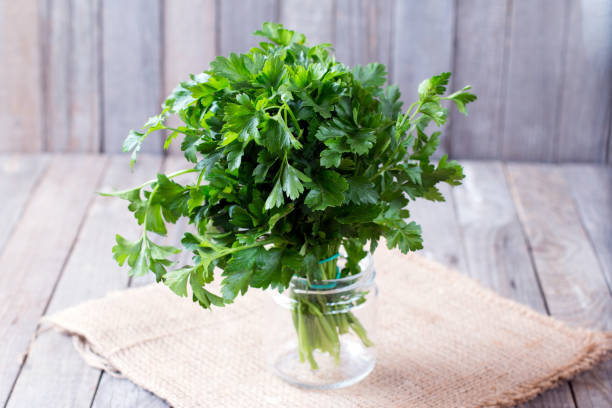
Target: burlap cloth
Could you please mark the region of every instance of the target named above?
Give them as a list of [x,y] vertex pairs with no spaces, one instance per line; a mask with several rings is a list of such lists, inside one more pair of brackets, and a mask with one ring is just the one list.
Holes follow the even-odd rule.
[[154,285],[111,294],[102,299],[90,301],[47,318],[54,326],[78,339],[79,348],[88,363],[120,374],[169,402],[173,407],[310,407],[326,408],[363,407],[461,407],[510,406],[527,400],[556,384],[604,360],[612,348],[612,335],[604,333],[572,328],[499,296],[456,272],[415,255],[406,256],[380,248],[375,259],[379,294],[378,358],[376,367],[371,375],[355,386],[335,391],[305,391],[283,383],[267,370],[261,346],[262,333],[266,330],[265,304],[270,296],[254,289],[227,308],[205,311],[184,298],[177,297],[162,285]]

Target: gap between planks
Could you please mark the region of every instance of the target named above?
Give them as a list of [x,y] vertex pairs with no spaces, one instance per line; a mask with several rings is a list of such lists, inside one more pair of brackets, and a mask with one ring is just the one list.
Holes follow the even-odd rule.
[[[506,174],[525,234],[551,315],[572,325],[593,329],[609,331],[612,327],[612,298],[594,248],[575,205],[566,179],[560,166],[528,164],[511,164],[506,166]],[[575,401],[579,407],[598,406],[612,406],[612,362],[608,361],[572,380]],[[598,187],[605,189],[611,187],[604,184]],[[597,182],[590,178],[589,183]]]
[[[434,222],[439,218],[439,226],[443,227],[440,231],[444,234],[443,236],[449,236],[452,238],[435,247],[437,251],[441,250],[443,254],[446,258],[446,262],[460,269],[469,270],[472,276],[474,270],[485,271],[482,267],[475,266],[478,262],[470,262],[475,255],[469,255],[470,251],[466,246],[470,241],[474,233],[478,234],[478,228],[471,232],[467,231],[465,227],[467,225],[474,222],[474,220],[470,218],[470,214],[462,213],[464,207],[461,205],[465,204],[466,197],[470,197],[472,193],[462,198],[460,194],[461,190],[457,189],[451,197],[448,200],[455,204],[454,207],[450,207],[450,213],[448,209],[444,210],[449,215],[445,218],[441,218],[437,217],[435,212],[430,213],[428,209],[426,212],[431,219],[429,221],[425,220],[425,224]],[[117,382],[104,373],[101,377],[99,373],[97,378],[101,378],[100,384],[103,385],[102,390],[109,387],[103,384],[110,383],[110,389],[115,389],[115,392],[107,393],[104,391],[100,395],[95,394],[91,400],[92,404],[95,404],[99,400],[98,404],[104,405],[103,401],[109,401],[108,396],[117,395],[125,395],[127,394],[117,392],[119,386],[112,385]],[[451,226],[449,234],[448,220],[456,215],[458,220],[454,222],[460,224],[456,227]],[[495,167],[497,164],[485,164],[479,163],[478,166],[483,166],[485,170],[481,170],[480,173],[486,173],[492,171],[486,167],[488,166]],[[468,177],[472,178],[476,180],[476,172],[469,172],[469,170],[471,163],[466,163],[466,167],[468,170]],[[159,401],[157,398],[147,393],[143,390],[135,391],[137,396],[141,392],[148,394],[153,401]],[[122,389],[128,389],[131,384],[123,381]],[[497,229],[505,225],[502,221],[501,225],[493,225],[493,229]],[[495,212],[487,215],[485,211],[486,219],[491,220],[491,215],[495,215]],[[429,226],[425,225],[425,229],[426,233],[431,230],[433,233],[433,228],[429,228]],[[418,206],[415,210],[415,215],[419,216]],[[499,282],[495,283],[497,288],[502,287]],[[540,405],[535,405],[538,400],[534,400],[534,405],[528,405],[531,406],[542,406]],[[517,219],[508,221],[511,223],[516,223]],[[477,180],[475,186],[479,189],[479,184]],[[462,242],[466,244],[457,245],[458,242]],[[52,303],[57,297],[58,296],[53,296]],[[509,202],[513,212],[513,204]],[[460,266],[462,262],[465,262],[464,266]],[[59,291],[61,283],[57,285]],[[512,290],[512,283],[508,285]],[[136,400],[142,401],[139,396]],[[485,210],[488,208],[485,202]],[[132,402],[135,399],[129,398]],[[455,236],[456,240],[451,239]],[[109,380],[104,380],[104,378],[108,378]],[[63,275],[60,280],[64,279]],[[545,396],[551,393],[546,393]],[[442,208],[441,206],[435,208]],[[73,350],[72,353],[76,355]],[[417,220],[421,221],[418,217]],[[498,218],[494,216],[493,218]]]
[[[169,406],[164,401],[148,391],[138,386],[126,379],[114,377],[101,371],[95,394],[92,396],[91,407],[93,408],[111,406],[115,408],[130,408],[136,406],[145,406],[155,408]],[[166,157],[161,170],[166,174],[172,172],[179,170],[185,167],[185,161],[183,157],[178,155],[171,155]],[[169,233],[165,243],[169,245],[179,246],[183,231],[186,227],[185,220],[180,220],[173,228],[169,228]],[[130,287],[146,285],[155,282],[153,275],[149,275],[130,279],[127,286]],[[184,184],[190,179],[190,175],[182,175],[175,180]],[[125,273],[125,269],[119,271]]]
[[[118,270],[110,254],[114,231],[125,233],[125,225],[132,226],[131,216],[125,209],[125,202],[96,196],[92,194],[92,199],[86,214],[84,214],[81,229],[74,237],[71,250],[57,280],[56,288],[51,294],[47,313],[55,311],[95,297],[101,296],[109,290],[125,287],[127,279],[124,269],[114,274],[95,274],[101,268]],[[24,407],[49,405],[56,406],[89,406],[100,376],[99,371],[86,365],[75,351],[71,343],[56,334],[42,333],[30,344],[30,353],[20,374],[16,379],[12,394],[7,403],[7,407]],[[109,159],[111,164],[103,174],[104,180],[103,186],[98,182],[95,187],[106,190],[113,186],[117,187],[134,177],[126,176],[129,171],[128,160],[122,156]],[[143,155],[134,175],[139,178],[139,182],[150,178],[151,173],[159,169],[160,156],[150,158]],[[74,174],[81,174],[83,169],[76,167]],[[146,161],[157,162],[159,165],[146,165]],[[89,162],[83,162],[82,167],[90,166]],[[37,393],[30,392],[34,388],[39,389]],[[139,173],[143,161],[145,165]]]
[[[541,313],[545,313],[541,296],[534,284],[534,273],[529,260],[511,198],[505,182],[501,166],[498,162],[461,162],[465,166],[466,178],[464,185],[453,189],[443,184],[441,190],[447,199],[447,203],[435,203],[419,200],[410,204],[411,217],[423,226],[425,249],[422,254],[469,275],[485,286],[504,296],[528,305]],[[566,383],[541,395],[522,406],[531,408],[558,407],[570,408],[575,407],[569,387]],[[518,262],[517,274],[513,271]]]
[[[11,237],[0,256],[0,264],[4,265],[0,273],[0,304],[5,306],[1,309],[0,330],[4,337],[13,340],[0,349],[0,358],[5,367],[0,376],[0,398],[3,403],[8,399],[17,378],[22,369],[24,361],[19,362],[15,359],[27,350],[32,337],[36,331],[38,319],[46,308],[73,242],[91,200],[81,200],[81,193],[85,196],[92,193],[102,173],[106,159],[99,156],[54,156],[47,171],[32,195]],[[74,172],[75,167],[82,167],[84,171]],[[69,207],[72,217],[65,218]]]

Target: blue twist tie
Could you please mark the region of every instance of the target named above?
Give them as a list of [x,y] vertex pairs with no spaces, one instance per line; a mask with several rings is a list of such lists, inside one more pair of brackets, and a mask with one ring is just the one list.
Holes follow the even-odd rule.
[[[328,284],[311,285],[312,288],[321,289],[330,289],[335,287],[337,282],[333,282]],[[326,259],[319,261],[318,264],[323,264],[334,260],[340,256],[340,255],[341,254],[337,253],[336,254]],[[340,270],[338,266],[336,266],[337,273],[335,278],[336,280],[340,278],[341,274]]]

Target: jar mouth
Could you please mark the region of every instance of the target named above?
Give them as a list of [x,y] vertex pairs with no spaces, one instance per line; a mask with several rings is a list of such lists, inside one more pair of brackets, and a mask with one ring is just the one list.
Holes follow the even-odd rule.
[[376,273],[374,267],[373,259],[369,251],[366,256],[359,263],[361,270],[358,274],[351,275],[336,279],[319,280],[315,282],[311,282],[306,278],[295,276],[291,278],[289,289],[295,293],[304,294],[310,293],[325,294],[336,293],[355,289],[359,287],[366,287],[372,284]]

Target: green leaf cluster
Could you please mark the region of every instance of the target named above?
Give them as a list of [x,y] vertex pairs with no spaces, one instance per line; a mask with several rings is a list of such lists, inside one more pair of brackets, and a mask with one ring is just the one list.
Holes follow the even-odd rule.
[[[143,228],[142,237],[133,243],[119,236],[113,251],[118,263],[130,265],[132,275],[151,271],[181,297],[189,294],[204,307],[229,303],[250,288],[286,288],[293,274],[320,280],[335,272],[335,265],[320,266],[317,261],[335,254],[342,245],[350,258],[340,273],[344,276],[360,272],[358,261],[384,237],[388,246],[406,252],[423,248],[419,224],[409,220],[408,202],[421,198],[436,201],[445,200],[436,186],[442,181],[455,186],[464,178],[460,164],[443,156],[438,160],[431,159],[439,144],[439,132],[429,130],[446,122],[449,113],[442,103],[452,101],[465,114],[465,106],[476,99],[467,87],[445,96],[451,73],[443,73],[423,81],[418,88],[418,99],[404,111],[397,86],[386,86],[386,66],[376,63],[351,68],[335,60],[329,44],[308,45],[304,36],[275,23],[266,23],[255,33],[265,39],[248,53],[217,57],[206,71],[179,84],[163,103],[161,113],[149,119],[140,131],[131,131],[124,144],[124,150],[132,153],[132,163],[148,135],[157,130],[168,131],[165,147],[181,136],[181,147],[188,165],[184,171],[158,177],[134,189],[109,194],[129,200],[129,209]],[[148,234],[166,235],[167,226],[186,216],[192,228],[182,239],[182,249],[192,253],[192,263],[169,270],[178,249],[156,245]],[[204,287],[214,279],[215,268],[222,270],[221,295],[212,294]],[[175,182],[176,175],[194,173],[192,182],[185,184]],[[165,124],[170,115],[178,116],[182,124],[174,129]]]

